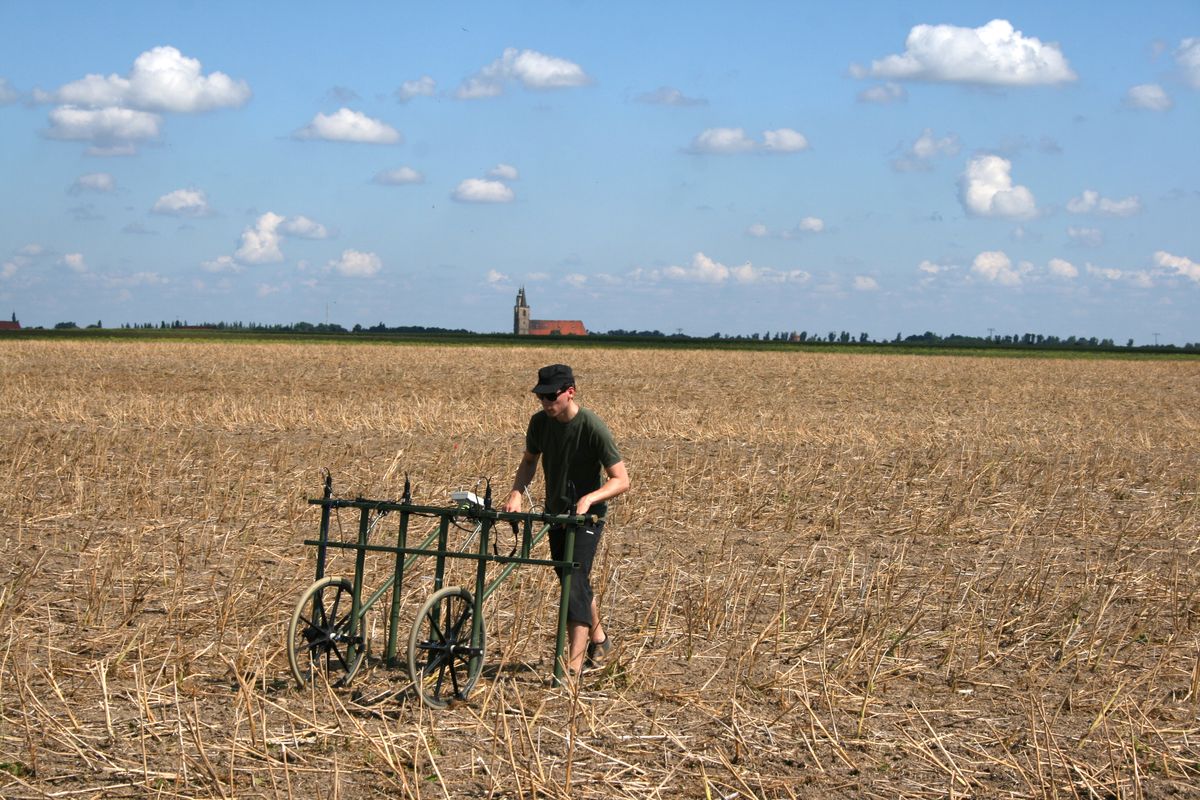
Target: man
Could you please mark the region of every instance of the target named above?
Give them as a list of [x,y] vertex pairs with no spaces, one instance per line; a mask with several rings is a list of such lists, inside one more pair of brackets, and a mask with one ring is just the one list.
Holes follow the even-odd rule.
[[[542,461],[546,487],[545,511],[549,514],[594,514],[600,519],[596,525],[577,529],[572,559],[580,564],[572,573],[568,611],[568,670],[578,676],[586,658],[590,667],[601,663],[612,646],[603,628],[589,578],[592,565],[603,530],[607,501],[627,491],[630,485],[627,471],[608,428],[595,414],[577,404],[575,378],[569,365],[555,364],[538,370],[538,383],[532,390],[543,408],[529,419],[524,453],[503,510],[510,513],[522,511],[522,495],[535,476],[539,457]],[[565,528],[552,528],[549,534],[552,559],[562,560],[565,547]]]

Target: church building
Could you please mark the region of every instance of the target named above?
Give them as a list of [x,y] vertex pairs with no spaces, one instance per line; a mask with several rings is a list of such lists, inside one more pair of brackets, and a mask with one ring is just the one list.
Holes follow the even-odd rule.
[[530,309],[523,286],[517,294],[514,310],[514,335],[570,335],[587,336],[587,331],[581,320],[535,320],[530,318]]

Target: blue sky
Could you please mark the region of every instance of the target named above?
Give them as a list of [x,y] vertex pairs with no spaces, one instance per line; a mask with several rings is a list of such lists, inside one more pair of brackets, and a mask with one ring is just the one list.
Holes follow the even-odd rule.
[[891,339],[896,333],[1040,333],[1183,343],[1200,341],[1200,112],[1200,3],[1191,1],[1144,4],[978,3],[552,3],[431,5],[251,3],[0,4],[0,181],[0,311],[30,325],[158,320],[375,323],[509,330],[515,291],[524,284],[535,318],[579,318],[593,330],[652,329],[693,334],[848,330]]

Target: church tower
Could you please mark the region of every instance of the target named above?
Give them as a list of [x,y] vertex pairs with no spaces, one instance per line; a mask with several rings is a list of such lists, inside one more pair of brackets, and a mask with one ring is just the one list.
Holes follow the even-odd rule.
[[527,303],[523,285],[519,291],[516,298],[516,303],[514,307],[514,335],[529,335],[530,331],[530,309]]

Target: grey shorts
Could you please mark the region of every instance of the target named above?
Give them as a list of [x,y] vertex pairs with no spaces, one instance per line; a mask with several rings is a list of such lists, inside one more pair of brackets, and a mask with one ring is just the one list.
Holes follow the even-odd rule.
[[[590,582],[590,574],[603,531],[604,521],[600,521],[596,525],[577,529],[572,560],[580,565],[570,572],[572,577],[568,602],[568,621],[588,625],[592,625],[592,610],[593,591]],[[552,560],[563,560],[566,532],[564,528],[551,528],[549,532],[549,541]],[[561,582],[566,570],[560,567],[557,571]]]

